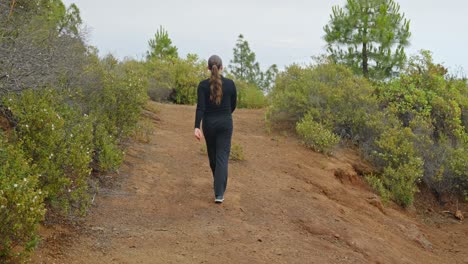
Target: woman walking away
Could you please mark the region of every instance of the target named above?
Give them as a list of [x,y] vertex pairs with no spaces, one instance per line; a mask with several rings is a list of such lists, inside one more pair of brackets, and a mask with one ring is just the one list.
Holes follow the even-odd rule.
[[222,76],[221,72],[223,68],[221,57],[214,55],[208,59],[208,68],[211,72],[211,78],[201,81],[198,87],[198,101],[196,110],[195,125],[195,129],[194,133],[197,140],[200,140],[202,136],[200,129],[200,124],[202,121],[202,127],[207,147],[210,167],[212,171],[214,180],[214,185],[215,203],[222,203],[224,200],[224,194],[226,189],[228,177],[228,163],[230,152],[233,129],[233,125],[232,114],[236,107],[237,97],[236,87],[233,81]]

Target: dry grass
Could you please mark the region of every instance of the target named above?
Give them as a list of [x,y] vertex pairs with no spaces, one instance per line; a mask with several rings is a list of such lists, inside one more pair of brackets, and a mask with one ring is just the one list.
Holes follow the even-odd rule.
[[152,121],[152,120],[147,117],[142,117],[138,122],[134,132],[133,138],[138,142],[143,143],[150,143],[151,141],[152,135],[154,135],[154,125]]
[[[230,160],[240,161],[245,160],[244,151],[243,153],[243,148],[240,144],[236,143],[233,143],[231,147],[230,158]],[[200,149],[201,154],[207,155],[207,149],[206,144],[203,144]]]
[[147,101],[147,102],[144,107],[144,109],[155,114],[157,114],[161,111],[160,110],[155,102],[151,101]]

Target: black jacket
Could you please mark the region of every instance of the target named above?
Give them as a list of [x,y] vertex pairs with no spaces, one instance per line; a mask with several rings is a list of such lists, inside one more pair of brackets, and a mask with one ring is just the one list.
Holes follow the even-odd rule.
[[222,99],[220,105],[216,105],[215,103],[210,101],[210,80],[208,79],[201,81],[198,87],[198,98],[196,111],[195,124],[195,128],[200,128],[200,124],[205,114],[224,115],[231,115],[236,108],[237,100],[237,94],[236,87],[232,79],[225,78],[222,75],[222,88],[223,94]]

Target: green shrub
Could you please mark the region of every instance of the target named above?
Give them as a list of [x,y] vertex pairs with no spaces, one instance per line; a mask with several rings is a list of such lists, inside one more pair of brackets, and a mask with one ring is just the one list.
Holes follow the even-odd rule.
[[412,57],[405,72],[397,79],[393,80],[387,84],[383,84],[378,87],[377,92],[380,103],[384,108],[392,108],[405,127],[410,127],[417,136],[414,141],[417,146],[418,155],[424,159],[424,182],[439,194],[445,193],[462,194],[468,189],[466,168],[467,160],[464,150],[468,141],[466,112],[468,108],[468,92],[466,80],[453,78],[447,74],[447,70],[441,65],[433,62],[431,53],[423,50],[419,55]]
[[235,81],[238,96],[237,103],[238,108],[247,108],[254,109],[266,107],[268,104],[267,98],[259,88],[254,85],[241,81]]
[[153,101],[165,101],[169,100],[179,104],[195,104],[197,99],[197,88],[200,81],[208,77],[207,65],[206,61],[200,60],[196,54],[188,54],[186,58],[172,58],[166,59],[154,58],[146,62],[146,69],[149,82],[148,83],[148,93]]
[[170,95],[174,88],[175,90],[175,65],[170,61],[155,59],[146,62],[145,66],[148,78],[148,84],[147,88],[149,97],[154,101],[162,102],[171,100]]
[[46,89],[38,91],[28,90],[17,96],[10,95],[6,103],[18,121],[16,132],[16,139],[20,144],[26,156],[34,164],[39,176],[39,186],[46,194],[46,200],[55,208],[61,209],[64,213],[83,214],[88,205],[87,181],[90,171],[89,165],[91,161],[93,145],[92,124],[89,118],[67,104],[63,103],[63,98],[57,91]]
[[335,145],[339,143],[340,139],[339,137],[326,128],[321,124],[313,120],[312,116],[308,114],[304,116],[304,118],[296,124],[296,130],[302,139],[305,145],[316,151],[321,152],[326,154],[330,154]]
[[118,146],[118,139],[108,132],[103,124],[95,124],[94,139],[94,145],[95,147],[93,161],[94,159],[94,170],[101,172],[110,171],[114,171],[118,169],[123,160],[123,153],[122,149]]
[[278,75],[271,94],[272,102],[267,115],[271,122],[276,123],[284,122],[294,125],[307,113],[341,137],[350,139],[356,142],[368,140],[359,133],[373,114],[379,111],[379,106],[377,100],[373,95],[374,89],[366,79],[354,76],[350,70],[343,66],[327,63],[303,68],[297,65],[292,65]]
[[376,143],[379,148],[375,153],[378,159],[382,160],[382,164],[385,164],[383,169],[382,178],[382,182],[386,189],[388,189],[393,200],[405,207],[410,205],[413,201],[415,192],[417,192],[417,185],[420,181],[423,175],[423,161],[418,155],[413,143],[415,137],[410,128],[403,128],[395,127],[384,132]]
[[0,175],[0,262],[7,262],[13,258],[23,255],[33,249],[37,242],[37,231],[38,224],[43,218],[45,211],[43,202],[44,194],[38,187],[38,175],[34,173],[34,170],[27,161],[22,152],[20,147],[5,142],[2,135],[0,133]]
[[123,152],[119,144],[131,135],[136,127],[143,108],[147,100],[147,93],[145,81],[137,76],[132,70],[121,67],[105,73],[106,77],[102,89],[88,95],[89,101],[90,116],[93,119],[94,135],[93,139],[95,148],[93,153],[94,169],[101,171],[116,170],[120,165],[123,159]]
[[199,82],[203,79],[207,78],[207,62],[200,60],[197,55],[192,54],[188,54],[186,59],[178,59],[174,65],[175,69],[175,82],[174,86],[175,90],[175,102],[178,104],[195,104],[197,101],[197,89]]
[[375,175],[371,174],[371,175],[364,176],[366,180],[373,190],[374,190],[380,195],[381,199],[384,204],[388,204],[391,199],[391,195],[389,191],[385,186],[381,178]]

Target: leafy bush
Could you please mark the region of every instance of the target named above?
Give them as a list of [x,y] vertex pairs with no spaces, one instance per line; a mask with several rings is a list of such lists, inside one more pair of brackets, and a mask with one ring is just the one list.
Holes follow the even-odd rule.
[[95,125],[94,136],[94,145],[95,147],[93,161],[94,159],[94,169],[100,172],[111,171],[115,171],[119,167],[123,160],[123,152],[120,148],[118,144],[118,139],[108,132],[103,124],[98,123]]
[[306,115],[301,121],[296,124],[296,130],[302,139],[305,145],[316,151],[321,152],[326,154],[330,154],[335,145],[339,143],[340,138],[329,130],[319,123],[313,120],[312,115]]
[[384,204],[388,204],[391,199],[391,195],[390,191],[386,188],[381,177],[372,174],[370,175],[366,175],[365,178],[367,182],[371,187],[374,190],[380,195],[381,199]]
[[249,108],[253,109],[266,107],[268,104],[267,98],[259,88],[254,85],[241,81],[237,80],[235,81],[238,95],[237,104],[238,108]]
[[39,91],[28,90],[17,96],[10,95],[6,104],[18,120],[18,126],[16,130],[16,137],[26,155],[35,166],[39,176],[39,186],[46,194],[46,200],[50,202],[53,207],[62,209],[66,213],[72,213],[76,210],[83,214],[88,202],[87,179],[90,172],[89,165],[91,161],[93,145],[92,124],[90,119],[68,105],[61,103],[63,99],[56,91],[47,89]]
[[171,58],[165,59],[153,58],[146,62],[146,68],[148,76],[148,93],[153,101],[165,101],[169,100],[179,104],[192,104],[196,103],[197,97],[197,88],[200,81],[208,77],[207,72],[207,64],[204,60],[199,60],[198,56],[193,54],[188,54],[185,59],[179,58]]
[[133,71],[124,66],[117,66],[112,69],[107,69],[102,73],[105,77],[102,84],[102,88],[86,95],[84,101],[88,104],[87,108],[90,112],[90,116],[93,120],[94,134],[93,138],[95,147],[93,159],[95,163],[93,168],[100,171],[116,170],[121,163],[123,158],[123,153],[119,145],[121,141],[131,135],[136,126],[141,114],[142,109],[147,100],[147,93],[145,79],[140,77]]
[[43,202],[44,194],[38,187],[38,175],[34,173],[34,168],[27,161],[20,147],[8,143],[4,141],[2,134],[0,134],[0,164],[3,164],[0,168],[0,262],[7,261],[11,258],[21,256],[28,252],[36,245],[37,241],[36,231],[39,223],[43,218],[45,211]]
[[302,68],[297,65],[292,65],[278,75],[271,95],[272,103],[267,114],[268,118],[274,123],[286,122],[292,125],[298,121],[308,112],[313,119],[319,121],[333,132],[341,137],[350,139],[356,142],[366,140],[360,133],[363,127],[366,127],[366,123],[373,114],[378,112],[379,106],[376,98],[372,95],[374,90],[372,86],[366,79],[354,76],[350,70],[342,66],[328,63]]
[[468,92],[466,80],[453,78],[447,75],[447,71],[441,64],[434,64],[430,51],[422,51],[419,55],[412,57],[404,74],[387,84],[379,86],[377,90],[379,99],[383,107],[395,109],[396,114],[405,127],[410,127],[417,136],[415,143],[418,147],[418,155],[424,159],[424,182],[440,194],[445,193],[463,194],[468,188],[468,175],[465,164],[468,164],[468,158],[466,154],[466,148],[468,140],[466,114],[468,107]]
[[398,117],[398,107],[390,105],[383,106],[375,95],[375,87],[365,79],[353,75],[351,71],[342,66],[325,61],[320,64],[303,68],[296,65],[289,66],[286,71],[279,74],[272,92],[272,103],[267,114],[268,120],[274,124],[283,123],[293,125],[306,144],[317,151],[328,153],[335,144],[339,142],[339,138],[347,139],[359,146],[364,157],[372,161],[379,170],[380,175],[368,176],[368,181],[385,199],[390,198],[405,207],[412,202],[418,181],[422,175],[423,162],[415,148],[416,138],[411,129],[402,127],[401,122]]

